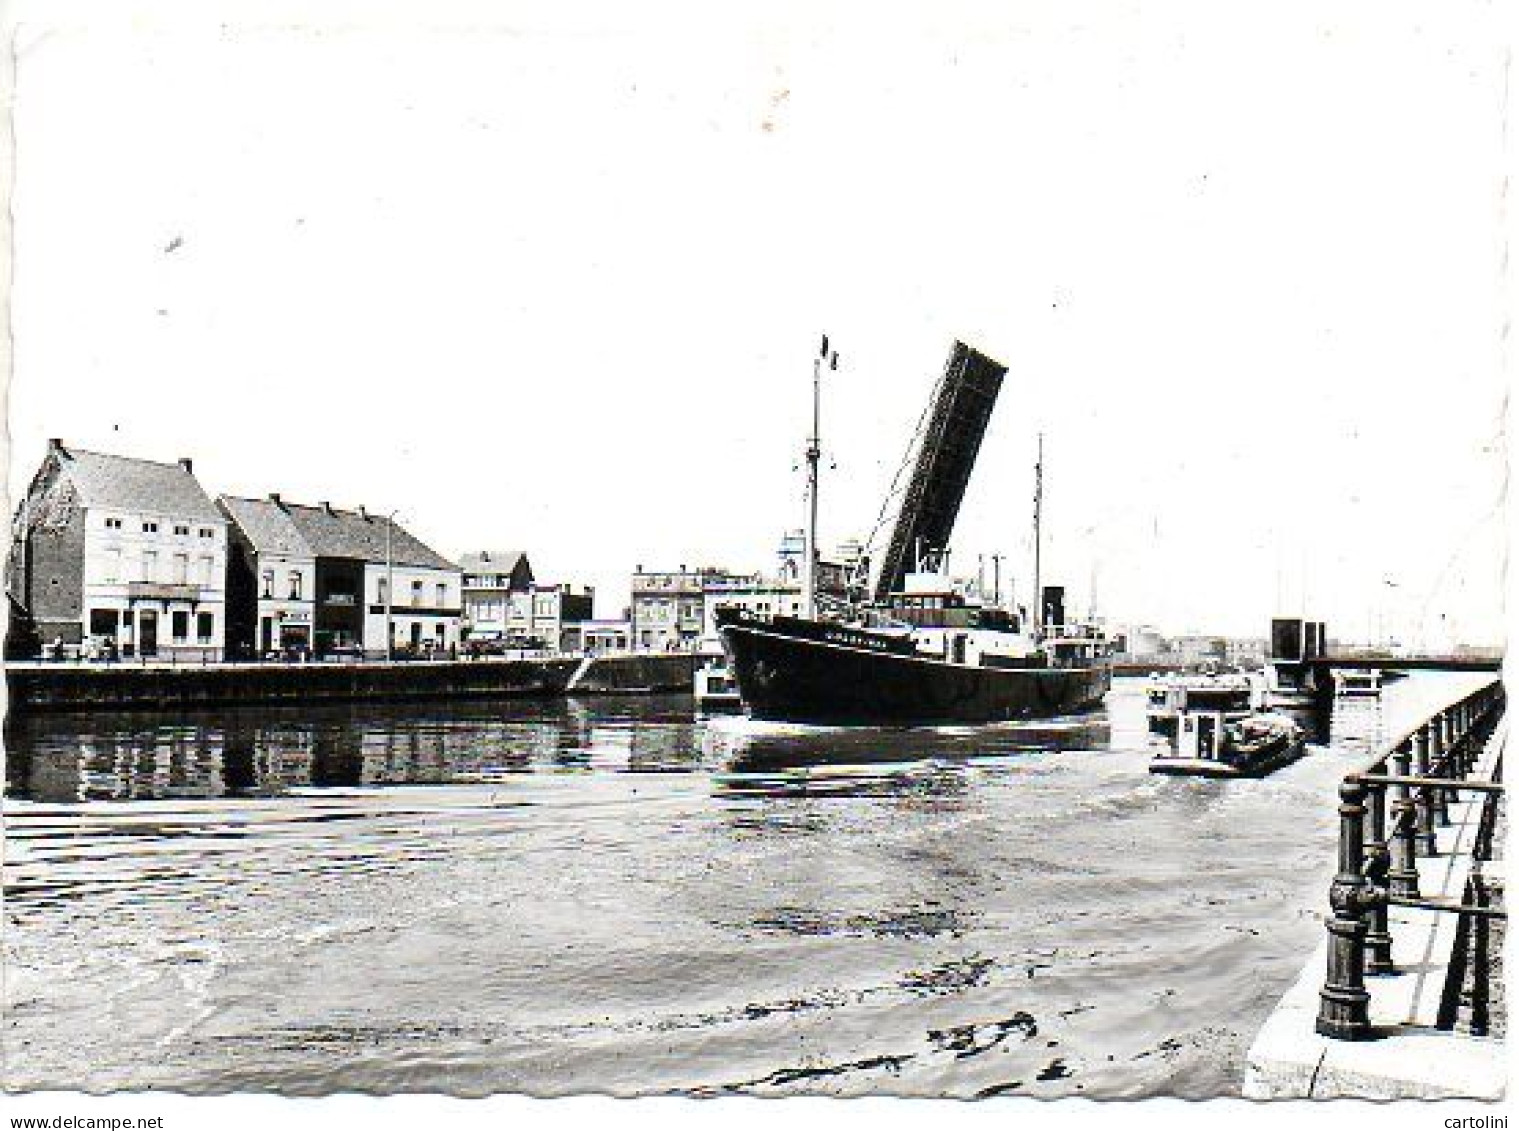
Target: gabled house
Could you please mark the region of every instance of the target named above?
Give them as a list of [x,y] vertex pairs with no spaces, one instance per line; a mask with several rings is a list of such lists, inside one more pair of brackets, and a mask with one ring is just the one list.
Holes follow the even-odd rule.
[[534,583],[534,576],[526,552],[519,550],[483,550],[463,555],[460,560],[463,589],[463,621],[466,634],[474,640],[505,640],[510,630],[509,624],[513,596],[530,591]]
[[6,581],[13,609],[21,609],[43,648],[97,649],[130,657],[220,660],[224,649],[227,521],[197,481],[189,458],[167,463],[71,448],[54,438],[14,517]]
[[279,646],[281,624],[291,626],[290,639],[301,635],[293,629],[301,615],[310,615],[309,647],[318,655],[363,653],[373,655],[451,652],[460,646],[461,570],[387,516],[373,514],[362,507],[349,512],[323,502],[314,506],[292,503],[272,494],[266,501],[223,499],[239,530],[238,541],[248,548],[234,559],[239,578],[230,584],[237,596],[236,623],[254,623],[255,652],[263,652],[266,639]]
[[245,657],[314,652],[316,615],[316,554],[278,494],[273,494],[262,500],[221,495],[216,503],[230,521],[227,590],[227,645],[229,656]]

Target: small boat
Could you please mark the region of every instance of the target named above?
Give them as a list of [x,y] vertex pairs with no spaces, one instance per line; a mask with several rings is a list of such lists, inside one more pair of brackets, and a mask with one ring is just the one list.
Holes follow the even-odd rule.
[[742,703],[737,684],[728,668],[719,661],[710,661],[694,673],[694,694],[698,711],[709,714],[742,711]]
[[1375,669],[1351,669],[1334,671],[1336,697],[1379,697],[1382,693],[1383,676],[1381,672]]
[[1150,732],[1171,738],[1176,736],[1178,718],[1191,711],[1219,711],[1236,715],[1248,714],[1265,706],[1266,690],[1263,677],[1254,677],[1243,672],[1217,673],[1153,675],[1147,687],[1147,719]]
[[1150,773],[1224,778],[1261,777],[1297,759],[1305,752],[1303,729],[1291,718],[1278,712],[1262,711],[1231,719],[1223,711],[1199,711],[1181,715],[1174,747],[1151,759]]

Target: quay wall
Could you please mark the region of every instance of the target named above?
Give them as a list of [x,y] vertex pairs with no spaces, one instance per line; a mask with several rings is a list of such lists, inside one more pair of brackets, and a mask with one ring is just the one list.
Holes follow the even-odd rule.
[[585,670],[573,678],[568,690],[572,693],[594,694],[598,693],[619,694],[691,691],[696,671],[708,657],[689,653],[674,654],[637,654],[595,657]]
[[408,700],[507,697],[549,697],[570,694],[688,692],[702,657],[687,655],[610,655],[585,659],[573,656],[449,661],[313,663],[220,663],[200,665],[152,665],[43,663],[6,665],[9,710],[15,712],[121,710],[256,704],[287,704],[311,701]]

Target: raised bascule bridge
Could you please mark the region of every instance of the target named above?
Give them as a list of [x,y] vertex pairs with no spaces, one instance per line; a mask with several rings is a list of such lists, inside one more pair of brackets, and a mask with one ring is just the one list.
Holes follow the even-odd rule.
[[957,339],[902,465],[912,464],[910,476],[899,490],[901,469],[886,498],[877,527],[878,532],[894,501],[899,500],[891,534],[876,570],[870,594],[877,603],[885,603],[892,593],[900,590],[908,573],[941,567],[948,552],[950,539],[1007,368]]

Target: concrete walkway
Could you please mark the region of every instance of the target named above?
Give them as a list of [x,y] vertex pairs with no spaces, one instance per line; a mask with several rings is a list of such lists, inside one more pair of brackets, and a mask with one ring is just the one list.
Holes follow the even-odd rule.
[[[1356,1098],[1445,1098],[1502,1099],[1506,1083],[1506,1056],[1502,1040],[1461,1035],[1436,1027],[1457,931],[1458,915],[1395,907],[1389,911],[1396,975],[1367,977],[1371,1019],[1378,1036],[1369,1041],[1339,1041],[1320,1036],[1313,1031],[1327,963],[1327,940],[1321,943],[1301,975],[1258,1034],[1248,1055],[1243,1094],[1252,1099]],[[1437,830],[1437,856],[1417,859],[1421,896],[1460,902],[1473,866],[1471,852],[1483,809],[1483,795],[1463,792],[1459,802],[1449,806],[1451,826]],[[1507,737],[1506,718],[1490,737],[1472,775],[1476,780],[1489,780]]]

